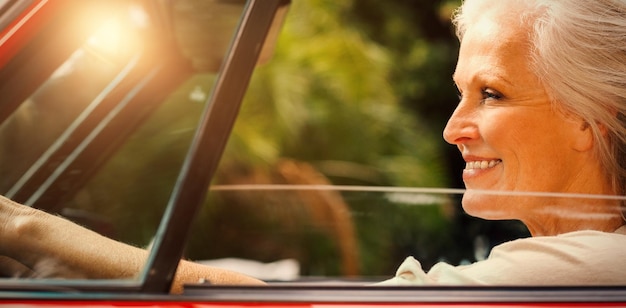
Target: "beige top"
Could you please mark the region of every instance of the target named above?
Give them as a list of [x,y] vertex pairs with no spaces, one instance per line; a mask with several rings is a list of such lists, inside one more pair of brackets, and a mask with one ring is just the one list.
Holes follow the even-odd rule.
[[380,285],[555,285],[626,285],[626,226],[622,226],[613,233],[594,231],[577,231],[555,236],[532,237],[511,241],[494,247],[486,260],[467,265],[455,266],[442,262],[436,264],[426,273],[419,262],[412,257],[408,257],[397,270],[395,277],[377,284]]

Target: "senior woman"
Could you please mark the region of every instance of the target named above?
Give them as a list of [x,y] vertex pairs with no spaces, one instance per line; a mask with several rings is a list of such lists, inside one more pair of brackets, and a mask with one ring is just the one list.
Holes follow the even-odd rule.
[[502,190],[520,192],[554,192],[576,194],[625,195],[626,182],[626,0],[579,1],[571,0],[530,1],[466,0],[454,19],[461,44],[454,80],[460,93],[460,101],[444,131],[444,140],[457,146],[467,164],[462,177],[468,190],[463,197],[463,207],[469,214],[488,219],[518,219],[527,226],[533,237],[509,242],[494,248],[487,260],[467,266],[454,267],[443,263],[437,264],[426,274],[415,259],[409,257],[398,269],[397,275],[385,284],[471,283],[477,284],[626,284],[626,230],[620,200],[601,200],[590,198],[549,198],[539,194],[521,194],[517,197],[485,193],[480,190]]
[[[415,259],[409,258],[401,265],[395,277],[380,284],[505,284],[526,285],[549,284],[626,284],[626,229],[619,198],[590,198],[574,203],[571,198],[548,198],[536,192],[555,192],[580,195],[625,195],[626,186],[626,0],[533,0],[466,0],[455,17],[461,47],[454,79],[460,93],[460,102],[443,133],[446,141],[457,146],[466,162],[463,178],[468,189],[463,199],[463,207],[469,214],[488,219],[518,219],[525,223],[534,237],[509,242],[494,248],[486,260],[463,267],[439,263],[426,273]],[[146,251],[111,240],[57,217],[0,198],[0,255],[4,256],[4,265],[36,267],[44,256],[88,278],[120,278],[133,276],[140,272],[147,255]],[[174,281],[173,292],[180,291],[182,284],[207,279],[216,284],[258,284],[263,282],[232,272],[182,261]],[[484,193],[507,190],[507,194]]]

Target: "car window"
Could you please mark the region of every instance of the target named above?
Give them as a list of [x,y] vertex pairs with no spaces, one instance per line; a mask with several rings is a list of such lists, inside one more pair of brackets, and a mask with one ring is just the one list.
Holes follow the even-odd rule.
[[[547,193],[526,193],[409,187],[338,185],[323,183],[288,183],[293,174],[284,173],[273,174],[281,183],[271,183],[258,174],[246,177],[240,182],[214,186],[194,228],[187,252],[189,257],[201,263],[237,270],[279,285],[358,285],[365,286],[376,285],[393,277],[407,257],[413,257],[425,273],[434,268],[438,271],[449,266],[463,266],[486,260],[498,245],[508,243],[503,247],[524,247],[527,260],[511,258],[506,260],[522,265],[532,259],[534,248],[540,256],[546,247],[515,239],[529,239],[528,228],[516,220],[490,221],[470,217],[463,211],[461,201],[465,195],[496,203],[503,207],[539,202],[543,205],[542,211],[556,213],[561,217],[595,219],[602,220],[602,215],[592,217],[576,208],[593,206],[599,202],[608,203],[623,202],[625,197]],[[540,279],[529,282],[520,277],[506,276],[492,280],[491,286],[516,285],[521,286],[570,285],[560,280],[553,282],[543,273],[536,273]],[[478,282],[467,279],[452,278],[443,285],[475,286]],[[312,169],[291,165],[289,172],[298,172],[301,177]],[[562,212],[559,203],[564,202],[577,206],[570,211]],[[613,256],[618,252],[597,251],[596,258]],[[577,261],[566,258],[558,262],[566,269],[569,263]],[[505,248],[500,247],[492,258],[498,259]],[[574,243],[566,243],[577,247],[583,253],[584,248]],[[571,285],[580,286],[579,282],[572,281]],[[314,173],[314,178],[319,179],[320,173]],[[549,245],[558,246],[558,240]]]
[[[459,209],[460,191],[390,187],[330,186],[326,184],[256,184],[219,185],[213,188],[209,198],[211,206],[202,212],[203,222],[197,224],[188,249],[190,257],[208,264],[218,264],[235,270],[239,263],[245,264],[246,260],[260,262],[257,274],[251,267],[251,274],[272,281],[319,282],[339,280],[372,283],[390,278],[406,257],[413,256],[428,268],[440,261],[463,264],[483,259],[491,244],[486,233],[474,235],[463,234]],[[227,219],[230,217],[243,217],[238,219]]]

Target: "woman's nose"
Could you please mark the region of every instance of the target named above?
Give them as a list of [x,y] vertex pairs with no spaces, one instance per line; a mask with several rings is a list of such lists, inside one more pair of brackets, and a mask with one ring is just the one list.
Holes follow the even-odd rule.
[[477,125],[476,124],[476,116],[475,112],[469,109],[462,101],[456,108],[452,115],[451,115],[443,132],[443,136],[446,141],[447,142],[454,145],[458,145],[478,138],[479,134]]

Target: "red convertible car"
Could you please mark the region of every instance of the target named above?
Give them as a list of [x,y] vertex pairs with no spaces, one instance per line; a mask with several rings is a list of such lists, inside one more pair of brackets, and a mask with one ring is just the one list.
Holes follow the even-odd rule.
[[[111,238],[149,249],[151,255],[139,278],[124,280],[91,280],[54,274],[60,267],[41,277],[0,272],[0,306],[17,307],[486,307],[626,307],[626,286],[433,286],[389,287],[374,284],[391,277],[404,258],[412,254],[427,267],[440,261],[461,264],[483,259],[493,245],[510,238],[527,236],[525,229],[514,221],[493,226],[472,221],[459,210],[463,189],[422,188],[375,185],[363,180],[376,172],[352,162],[328,161],[316,168],[304,161],[283,159],[266,169],[236,162],[250,146],[272,153],[274,149],[261,141],[264,131],[252,108],[242,128],[249,137],[247,145],[235,137],[237,118],[251,79],[259,65],[270,65],[274,47],[292,2],[279,0],[0,0],[0,193],[16,201],[64,217]],[[267,281],[267,286],[216,286],[204,281],[186,285],[183,294],[168,293],[180,258],[233,269]],[[256,111],[260,123],[276,121]],[[346,170],[363,176],[347,181]],[[284,88],[299,80],[286,80]]]

